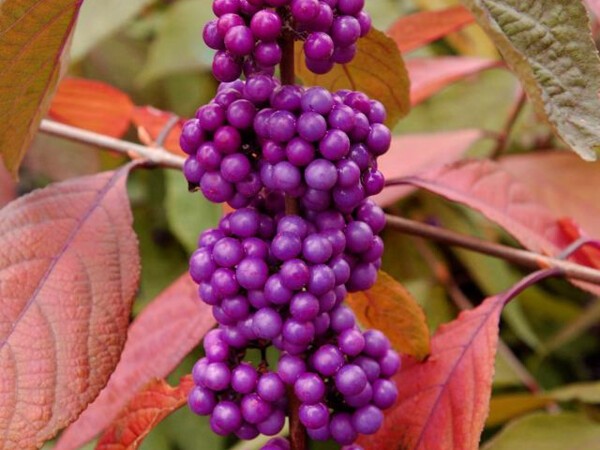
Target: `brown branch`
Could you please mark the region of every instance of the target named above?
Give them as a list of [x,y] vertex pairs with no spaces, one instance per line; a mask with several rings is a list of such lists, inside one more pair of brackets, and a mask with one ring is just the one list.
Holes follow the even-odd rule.
[[486,241],[457,233],[442,228],[395,216],[387,215],[387,226],[399,230],[407,234],[418,236],[447,244],[451,246],[455,246],[496,257],[506,260],[521,266],[536,270],[548,268],[558,268],[564,273],[565,277],[600,285],[600,271],[586,266],[524,250]]
[[496,146],[491,155],[491,159],[498,159],[506,149],[511,132],[522,110],[526,103],[527,97],[523,88],[519,85],[517,89],[515,101],[512,106],[502,130],[498,134],[496,138]]
[[40,131],[46,134],[90,145],[96,147],[121,153],[131,158],[139,157],[144,159],[151,163],[164,167],[172,168],[181,170],[186,158],[174,154],[161,147],[151,147],[130,142],[107,136],[50,120],[42,120],[40,127]]
[[[474,305],[467,297],[457,284],[448,267],[445,261],[442,261],[430,248],[423,239],[413,237],[417,249],[431,270],[437,280],[447,291],[449,296],[457,307],[461,310],[466,310],[473,309]],[[528,370],[514,354],[507,344],[499,337],[498,346],[498,351],[505,359],[508,364],[520,380],[531,392],[535,393],[541,390],[538,382]]]

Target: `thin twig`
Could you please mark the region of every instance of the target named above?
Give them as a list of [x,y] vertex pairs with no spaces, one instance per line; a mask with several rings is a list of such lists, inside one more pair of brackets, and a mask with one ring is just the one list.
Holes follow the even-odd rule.
[[558,268],[564,273],[565,277],[600,285],[600,271],[589,267],[528,251],[486,241],[454,232],[446,229],[395,216],[387,215],[387,222],[388,226],[408,234],[422,237],[454,246],[460,247],[503,259],[530,269],[551,268]]
[[498,134],[496,146],[491,156],[492,159],[497,159],[506,149],[511,132],[522,110],[526,103],[527,97],[522,87],[519,85],[517,89],[516,98],[509,113],[506,121],[502,129]]
[[105,149],[124,154],[130,157],[141,157],[147,160],[151,163],[164,167],[172,168],[181,170],[186,159],[174,154],[161,147],[150,147],[114,138],[68,125],[63,124],[50,120],[42,120],[40,127],[40,131],[47,134]]
[[[473,304],[459,287],[451,273],[447,264],[436,255],[423,239],[417,238],[413,238],[417,249],[434,274],[439,283],[445,287],[450,297],[456,306],[461,310],[467,310],[475,308]],[[506,362],[527,389],[534,393],[538,393],[541,389],[539,384],[535,378],[514,354],[508,345],[499,337],[498,348],[498,353],[501,354]]]
[[[532,252],[485,241],[456,233],[451,231],[395,216],[387,215],[388,225],[409,234],[426,238],[501,258],[528,268],[537,269],[541,267],[559,267],[564,271],[567,277],[600,285],[600,271],[578,264],[550,257]],[[182,169],[185,158],[171,153],[160,147],[155,148],[121,140],[49,120],[43,120],[39,130],[45,133],[121,153],[131,157],[141,157],[156,165],[169,168]]]

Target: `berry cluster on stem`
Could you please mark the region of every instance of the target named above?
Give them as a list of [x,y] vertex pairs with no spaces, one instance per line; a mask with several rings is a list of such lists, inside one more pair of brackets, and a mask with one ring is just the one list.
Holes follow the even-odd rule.
[[[332,93],[321,87],[305,88],[294,83],[294,40],[303,40],[307,67],[317,73],[327,72],[336,63],[346,63],[355,55],[356,41],[370,29],[370,19],[363,9],[365,0],[213,0],[213,10],[218,18],[205,25],[204,41],[217,51],[213,66],[214,75],[222,82],[213,101],[199,108],[196,116],[184,125],[180,143],[188,156],[183,171],[192,189],[199,189],[211,202],[227,202],[235,211],[223,217],[217,228],[204,231],[190,260],[190,275],[199,286],[200,299],[211,306],[219,326],[204,337],[205,356],[194,366],[193,377],[196,385],[189,397],[190,408],[199,415],[209,415],[213,432],[251,440],[259,434],[274,436],[282,430],[286,417],[290,417],[290,440],[272,439],[263,449],[305,450],[307,436],[314,440],[334,440],[347,449],[359,449],[354,443],[359,434],[374,434],[383,423],[383,410],[393,405],[398,393],[391,379],[400,366],[400,358],[384,335],[376,330],[361,330],[352,311],[343,304],[347,293],[369,289],[376,281],[384,244],[378,235],[385,225],[385,213],[367,197],[381,192],[385,181],[377,166],[377,158],[388,150],[391,140],[383,104],[359,92],[344,90]],[[267,351],[271,347],[280,352],[276,369],[268,365]],[[260,362],[254,366],[248,358],[251,349],[260,351]],[[280,64],[281,81],[273,76],[275,64]],[[266,63],[265,52],[276,56]],[[236,80],[244,72],[246,81]]]

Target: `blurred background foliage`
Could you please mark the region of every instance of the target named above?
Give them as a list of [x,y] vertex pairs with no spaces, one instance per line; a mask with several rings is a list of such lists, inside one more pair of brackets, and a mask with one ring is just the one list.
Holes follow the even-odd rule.
[[[85,0],[74,37],[70,75],[103,81],[128,93],[137,105],[150,105],[187,117],[213,96],[217,85],[210,72],[212,52],[203,45],[201,35],[203,24],[212,17],[210,0]],[[562,281],[549,281],[525,291],[503,314],[502,337],[527,370],[546,390],[571,382],[597,379],[600,375],[599,326],[600,308],[591,298]],[[199,232],[217,222],[221,209],[188,192],[182,175],[172,170],[135,171],[128,183],[141,250],[143,268],[140,294],[134,308],[134,315],[186,269],[188,256],[195,247]],[[383,268],[407,287],[424,307],[432,330],[456,316],[461,299],[476,303],[515,284],[525,273],[507,262],[460,250],[453,250],[388,230],[385,234],[386,252]],[[472,128],[500,131],[514,102],[517,80],[507,69],[493,69],[454,84],[417,106],[396,128],[395,133],[428,133],[436,131]],[[22,173],[20,188],[23,193],[54,181],[116,167],[124,161],[121,157],[40,134],[29,152]],[[503,243],[514,243],[504,232],[473,211],[419,191],[391,208],[393,212],[407,217],[440,223],[451,229]],[[195,417],[184,407],[155,428],[141,448],[145,450],[218,450],[236,446],[235,440],[219,438],[209,431],[206,419]],[[475,24],[415,52],[418,56],[455,55],[498,57],[493,45]],[[366,0],[376,27],[384,31],[400,16],[426,9],[434,9],[460,3],[452,0]],[[527,106],[514,129],[508,151],[516,153],[552,145],[551,130],[539,122]],[[496,393],[523,392],[523,377],[516,372],[517,365],[499,353],[495,382]],[[172,383],[188,372],[200,354],[192,354],[171,376]],[[495,142],[485,138],[471,149],[470,156],[488,155]],[[136,131],[132,128],[126,138],[136,140]],[[491,427],[484,436],[489,436],[499,428]],[[254,448],[240,445],[238,450]]]

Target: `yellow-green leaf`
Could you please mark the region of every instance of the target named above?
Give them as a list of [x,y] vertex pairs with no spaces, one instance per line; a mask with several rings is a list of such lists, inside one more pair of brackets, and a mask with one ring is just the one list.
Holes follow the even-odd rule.
[[0,4],[0,35],[2,43],[0,50],[0,155],[9,171],[16,177],[19,165],[41,119],[49,106],[49,97],[56,86],[61,67],[61,58],[68,40],[80,7],[83,0],[2,0]]
[[538,396],[530,393],[516,393],[514,394],[506,394],[493,396],[490,403],[490,412],[486,422],[486,426],[495,426],[500,425],[512,419],[542,408],[554,401],[547,396],[542,395]]
[[524,87],[539,113],[546,117],[557,134],[576,152],[584,159],[594,160],[600,147],[600,100],[598,96],[600,89],[600,59],[590,31],[589,19],[581,1],[549,0],[542,1],[502,0],[463,0],[464,4],[471,9],[480,24],[492,38],[508,64],[521,80]]
[[411,294],[399,283],[387,274],[383,272],[379,272],[378,280],[372,288],[363,292],[354,293],[348,296],[348,303],[354,311],[362,325],[378,329],[385,333],[390,340],[394,348],[404,354],[410,355],[422,360],[428,356],[430,351],[430,337],[425,315],[423,311]]
[[571,413],[562,413],[553,415],[542,413],[536,413],[515,421],[506,426],[503,430],[486,445],[481,449],[488,450],[596,450],[600,447],[600,424],[592,421],[583,415]]
[[388,113],[387,126],[392,127],[404,116],[410,111],[409,87],[410,83],[403,59],[394,41],[383,33],[374,29],[369,34],[359,40],[356,57],[351,63],[343,65],[337,65],[328,74],[318,75],[311,72],[305,67],[302,46],[298,44],[296,50],[296,58],[297,76],[307,85],[317,85],[325,87],[332,91],[343,89],[349,89],[362,91],[372,98],[381,101],[386,107]]
[[587,403],[600,404],[600,382],[593,382],[585,383],[575,383],[554,390],[549,393],[553,398],[559,401],[572,401],[576,400]]

